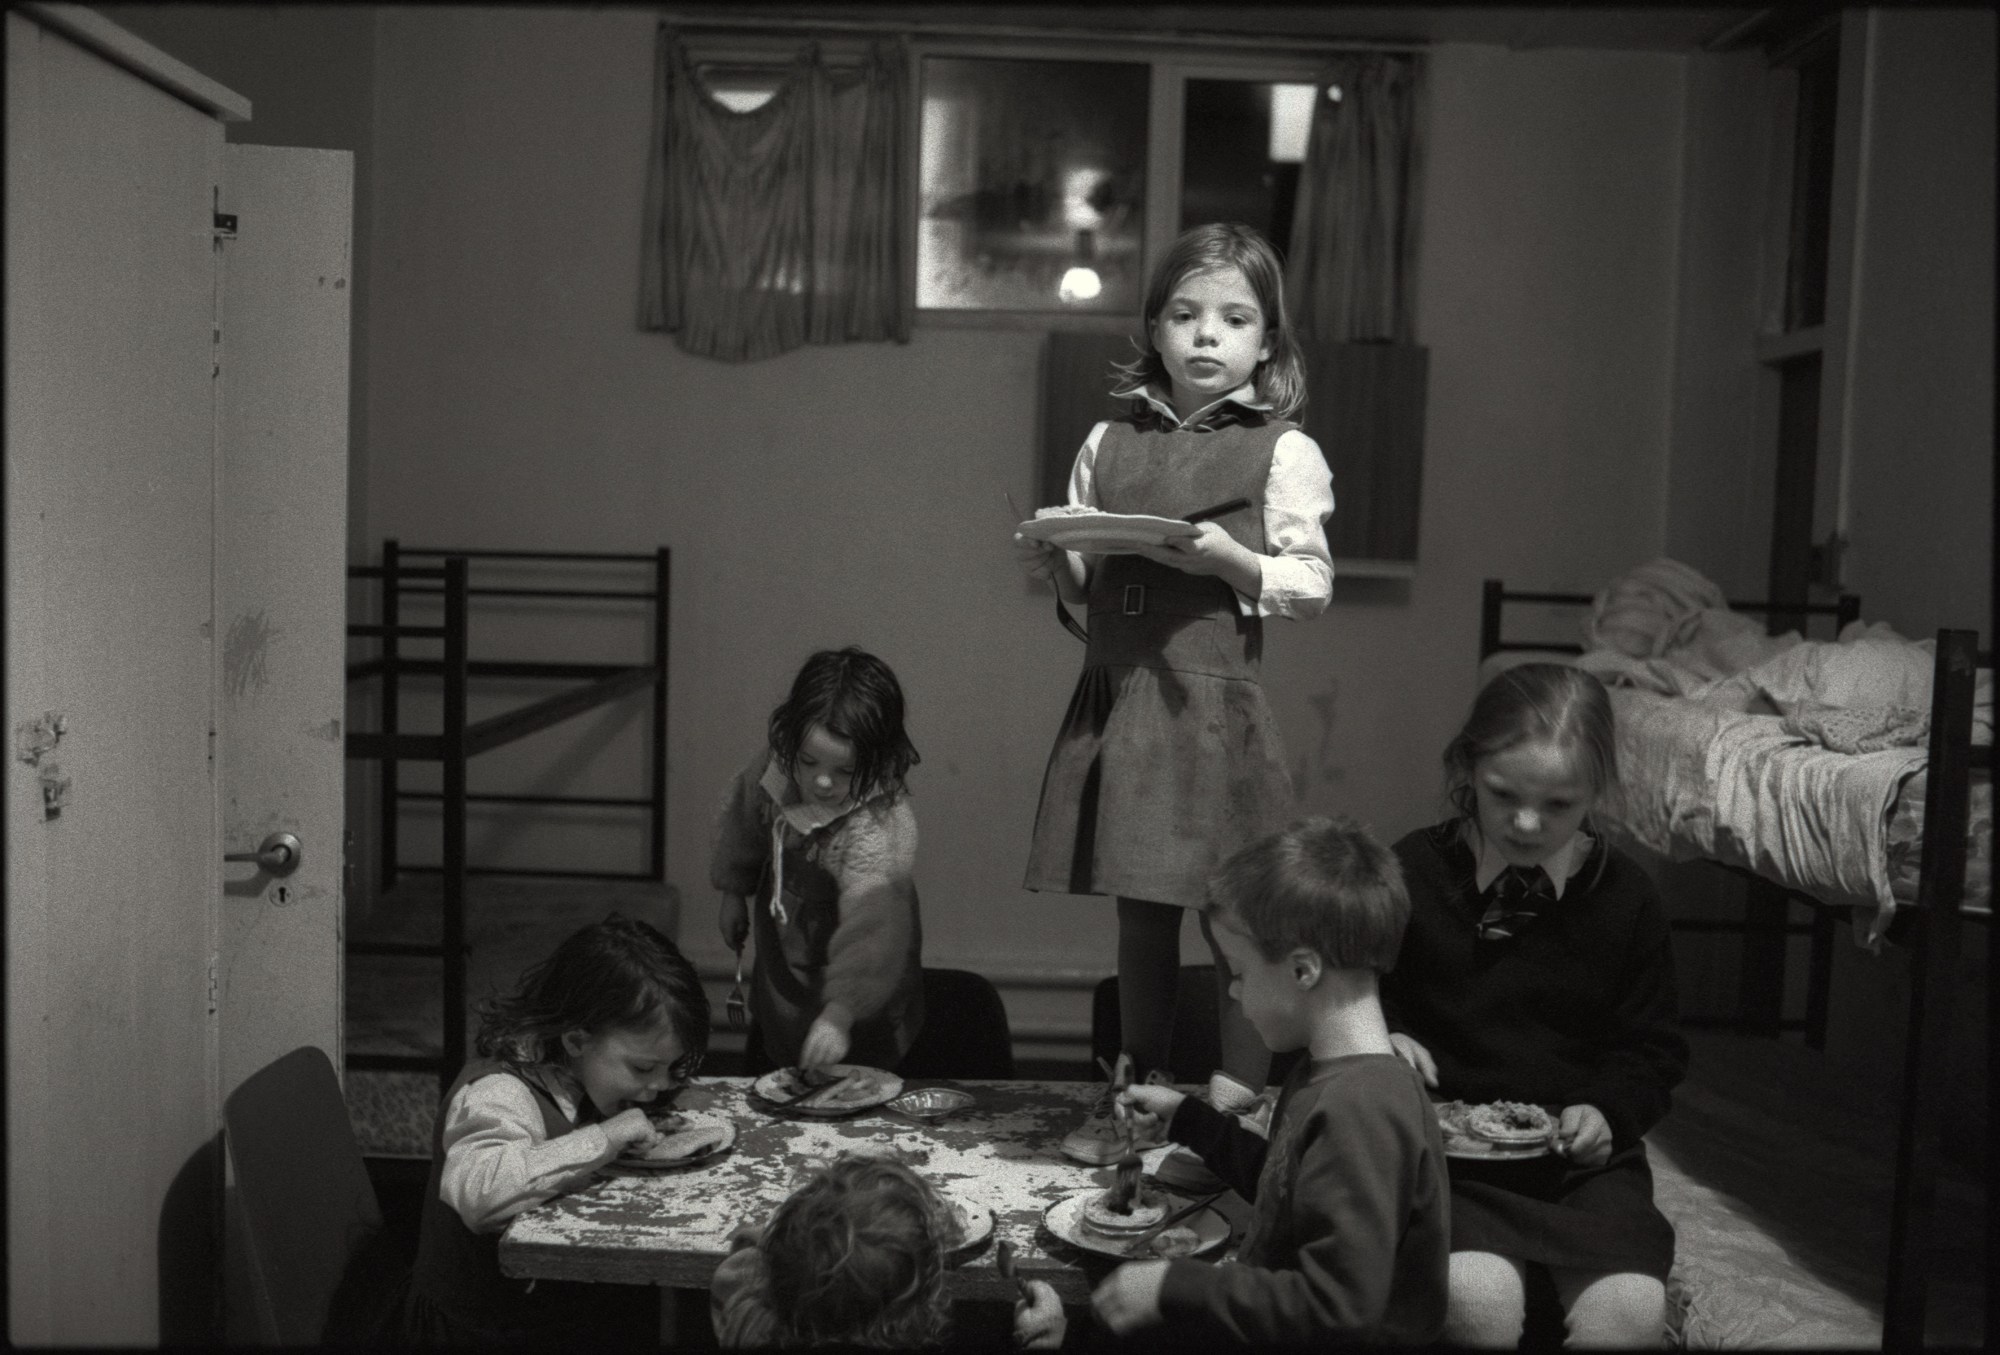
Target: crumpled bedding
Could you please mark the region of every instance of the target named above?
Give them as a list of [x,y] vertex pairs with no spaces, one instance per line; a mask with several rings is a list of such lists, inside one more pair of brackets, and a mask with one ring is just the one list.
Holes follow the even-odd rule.
[[[1885,624],[1852,623],[1833,643],[1766,635],[1761,621],[1729,610],[1718,587],[1684,564],[1660,558],[1628,571],[1601,590],[1582,629],[1587,652],[1569,661],[1594,673],[1611,688],[1616,712],[1621,793],[1604,814],[1638,843],[1670,859],[1712,858],[1791,885],[1831,903],[1857,905],[1857,939],[1876,947],[1899,900],[1913,901],[1922,841],[1922,805],[1935,642],[1907,640]],[[1975,772],[1966,900],[1976,910],[1991,906],[1991,776]],[[1974,743],[1993,741],[1992,672],[1980,670],[1975,691]],[[1519,652],[1496,655],[1481,673],[1482,682],[1497,668],[1548,656]]]
[[1673,699],[1635,688],[1613,688],[1621,791],[1604,813],[1636,841],[1670,859],[1711,858],[1793,885],[1829,902],[1874,910],[1870,940],[1886,926],[1896,901],[1889,870],[1889,819],[1897,796],[1928,764],[1923,748],[1896,747],[1865,754],[1836,754],[1785,728],[1784,717],[1743,713],[1701,701]]

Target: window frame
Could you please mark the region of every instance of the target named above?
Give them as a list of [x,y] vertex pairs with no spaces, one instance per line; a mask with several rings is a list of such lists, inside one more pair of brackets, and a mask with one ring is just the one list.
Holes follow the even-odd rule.
[[1075,42],[1025,39],[914,37],[909,41],[913,96],[907,101],[903,204],[912,254],[902,274],[913,327],[1047,331],[1051,326],[1119,333],[1130,332],[1140,319],[1140,307],[1127,312],[953,308],[928,309],[917,306],[917,237],[925,58],[1145,63],[1149,67],[1145,216],[1140,275],[1147,279],[1178,232],[1183,164],[1185,85],[1189,79],[1236,80],[1264,83],[1318,83],[1330,51],[1276,52],[1264,50],[1214,51],[1142,42],[1086,45],[1087,34]]

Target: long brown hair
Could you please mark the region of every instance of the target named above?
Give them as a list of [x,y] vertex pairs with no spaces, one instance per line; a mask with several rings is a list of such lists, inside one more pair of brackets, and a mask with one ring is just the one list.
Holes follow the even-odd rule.
[[1271,243],[1255,228],[1235,223],[1212,223],[1188,229],[1173,242],[1154,270],[1144,302],[1140,355],[1130,364],[1113,364],[1113,381],[1143,385],[1170,380],[1152,336],[1153,326],[1177,287],[1188,276],[1233,267],[1241,272],[1258,302],[1272,347],[1271,356],[1260,363],[1253,378],[1260,397],[1271,405],[1277,418],[1294,420],[1306,402],[1303,360],[1285,308],[1283,267]]
[[649,923],[615,912],[570,934],[550,955],[523,973],[512,991],[481,1001],[475,1047],[478,1054],[518,1066],[559,1061],[563,1034],[578,1029],[595,1034],[610,1027],[643,1031],[670,1022],[692,1069],[706,1050],[710,1032],[709,1001],[694,968],[671,939]]
[[858,805],[878,793],[902,793],[909,768],[921,760],[905,730],[905,695],[892,669],[879,658],[853,645],[814,653],[798,672],[786,701],[773,710],[768,723],[768,742],[785,773],[793,772],[804,739],[814,724],[852,744],[855,757],[850,799]]
[[1481,689],[1464,724],[1443,752],[1447,796],[1456,811],[1467,823],[1477,823],[1477,803],[1473,777],[1478,761],[1530,741],[1548,740],[1564,750],[1591,788],[1594,809],[1618,793],[1618,777],[1614,715],[1607,689],[1593,674],[1567,664],[1525,663],[1503,670]]

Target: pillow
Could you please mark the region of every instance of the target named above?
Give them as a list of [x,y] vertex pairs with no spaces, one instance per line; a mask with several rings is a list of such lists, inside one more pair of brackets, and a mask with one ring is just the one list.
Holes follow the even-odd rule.
[[1609,649],[1638,660],[1658,655],[1685,641],[1698,623],[1698,613],[1705,608],[1720,608],[1726,605],[1719,587],[1685,564],[1663,557],[1626,571],[1598,593],[1582,630],[1586,650]]

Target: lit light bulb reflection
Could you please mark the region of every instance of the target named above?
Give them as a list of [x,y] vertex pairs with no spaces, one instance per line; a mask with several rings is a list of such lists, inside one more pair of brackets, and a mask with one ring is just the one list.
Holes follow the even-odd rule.
[[1058,287],[1059,299],[1065,303],[1085,302],[1096,298],[1102,292],[1102,282],[1097,272],[1088,266],[1075,266],[1068,269],[1063,276]]

